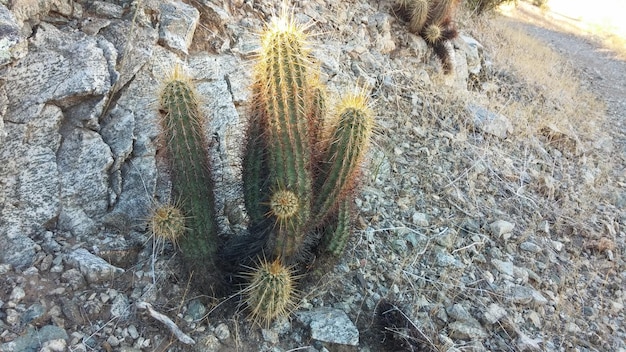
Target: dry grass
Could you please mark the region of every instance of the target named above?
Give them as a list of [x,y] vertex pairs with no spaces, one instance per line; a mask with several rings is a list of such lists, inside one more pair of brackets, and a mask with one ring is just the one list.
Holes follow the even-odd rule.
[[509,87],[502,85],[501,77],[494,77],[492,82],[499,86],[506,100],[496,98],[506,116],[515,116],[516,135],[523,138],[540,134],[543,129],[558,129],[569,138],[578,141],[593,141],[598,137],[599,123],[604,114],[605,107],[594,95],[582,86],[575,69],[565,58],[515,26],[509,19],[498,18],[491,21],[475,23],[481,41],[490,44],[489,52],[501,73],[514,75],[523,84],[514,84]]

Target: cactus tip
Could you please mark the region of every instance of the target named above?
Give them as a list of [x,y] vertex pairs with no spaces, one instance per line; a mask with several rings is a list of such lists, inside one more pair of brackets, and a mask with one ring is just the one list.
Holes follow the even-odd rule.
[[178,238],[185,232],[185,218],[181,210],[177,206],[171,205],[160,205],[153,210],[148,222],[148,226],[152,234],[157,237],[177,243]]
[[279,258],[271,262],[264,260],[261,261],[257,269],[248,274],[250,281],[249,286],[245,288],[243,292],[246,297],[246,302],[250,310],[250,314],[253,321],[256,323],[264,322],[267,326],[273,320],[280,316],[287,316],[295,306],[296,292],[294,288],[295,284],[295,279],[290,268],[283,265]]

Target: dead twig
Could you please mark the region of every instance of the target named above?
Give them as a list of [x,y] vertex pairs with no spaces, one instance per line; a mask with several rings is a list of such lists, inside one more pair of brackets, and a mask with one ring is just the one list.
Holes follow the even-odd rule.
[[190,337],[181,331],[173,321],[167,316],[156,311],[152,307],[152,305],[146,302],[136,302],[136,307],[140,309],[146,309],[150,315],[155,319],[161,322],[168,327],[171,332],[175,335],[180,342],[190,345],[194,345],[195,341]]

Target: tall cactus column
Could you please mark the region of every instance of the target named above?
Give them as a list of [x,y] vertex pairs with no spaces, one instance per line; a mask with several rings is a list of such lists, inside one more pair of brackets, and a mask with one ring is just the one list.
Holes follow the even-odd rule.
[[260,60],[256,69],[259,96],[258,103],[264,107],[267,128],[266,137],[270,192],[270,212],[276,223],[270,242],[274,248],[273,255],[280,257],[289,262],[298,254],[305,233],[310,211],[312,187],[311,168],[311,136],[309,130],[308,112],[311,99],[307,96],[308,88],[307,51],[305,47],[305,36],[302,30],[291,20],[285,17],[271,21],[263,36]]
[[217,249],[217,240],[214,211],[213,183],[209,166],[208,146],[203,133],[203,117],[199,110],[196,94],[189,78],[184,76],[180,67],[176,67],[171,75],[166,81],[160,95],[161,108],[165,111],[162,121],[164,136],[171,168],[173,192],[186,218],[186,234],[178,241],[186,267],[200,287],[210,289],[215,288],[215,256]]

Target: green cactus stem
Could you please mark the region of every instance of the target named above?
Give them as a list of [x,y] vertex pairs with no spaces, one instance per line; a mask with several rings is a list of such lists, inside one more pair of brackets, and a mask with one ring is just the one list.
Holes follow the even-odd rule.
[[170,161],[173,192],[187,221],[187,230],[178,242],[187,268],[199,285],[206,288],[213,287],[213,272],[217,241],[214,219],[212,180],[209,165],[208,147],[203,132],[203,117],[199,110],[195,91],[189,78],[185,76],[180,68],[176,67],[172,75],[166,80],[160,95],[161,109],[166,112],[162,121],[166,146]]
[[[309,216],[312,187],[311,183],[311,141],[309,116],[307,115],[311,99],[307,96],[308,88],[307,79],[309,75],[308,64],[308,53],[305,46],[305,36],[301,28],[288,18],[280,18],[272,21],[263,36],[260,60],[256,69],[258,82],[260,89],[260,98],[258,103],[263,105],[267,121],[266,142],[268,154],[269,186],[275,190],[288,190],[293,192],[298,200],[298,215],[290,218],[285,226],[280,226],[274,233],[277,239],[273,243],[280,244],[293,242],[285,238],[299,238],[305,233],[306,220]],[[273,249],[274,255],[290,258],[297,254],[290,249],[277,247]]]
[[338,108],[339,116],[332,133],[324,156],[325,164],[320,165],[320,175],[316,183],[316,196],[314,208],[315,217],[319,221],[323,220],[338,203],[343,198],[352,190],[358,171],[359,165],[366,152],[372,130],[373,120],[371,112],[367,105],[367,97],[362,93],[350,95],[343,99]]

